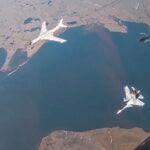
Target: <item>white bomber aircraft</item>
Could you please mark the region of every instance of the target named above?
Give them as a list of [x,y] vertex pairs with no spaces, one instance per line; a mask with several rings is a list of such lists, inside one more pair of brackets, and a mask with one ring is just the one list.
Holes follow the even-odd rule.
[[122,108],[123,109],[118,110],[116,114],[119,114],[126,109],[130,107],[139,106],[140,107],[142,107],[146,104],[140,100],[143,100],[144,98],[141,93],[140,90],[137,90],[133,87],[131,87],[131,92],[128,86],[125,86],[124,91],[125,89],[125,97],[123,101],[127,104]]
[[67,26],[63,24],[63,19],[61,19],[57,26],[51,30],[47,30],[46,26],[46,22],[44,21],[42,24],[41,31],[39,35],[36,39],[32,40],[31,44],[33,44],[39,41],[40,40],[47,40],[54,41],[62,43],[66,42],[66,40],[61,38],[56,37],[55,38],[54,33],[61,28],[66,28]]

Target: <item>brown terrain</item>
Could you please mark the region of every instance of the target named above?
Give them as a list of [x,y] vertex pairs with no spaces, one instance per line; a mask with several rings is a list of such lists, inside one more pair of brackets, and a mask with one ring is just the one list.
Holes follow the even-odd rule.
[[114,128],[106,128],[94,130],[83,132],[60,131],[56,131],[43,138],[39,148],[39,150],[132,150],[138,145],[146,138],[150,135],[150,133],[145,133],[142,129],[138,128],[126,129],[116,127]]

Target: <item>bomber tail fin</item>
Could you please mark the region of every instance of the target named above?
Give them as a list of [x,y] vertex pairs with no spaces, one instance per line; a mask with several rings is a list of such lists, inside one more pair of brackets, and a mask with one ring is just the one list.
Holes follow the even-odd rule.
[[66,28],[67,26],[63,24],[63,19],[61,19],[58,25],[60,27]]

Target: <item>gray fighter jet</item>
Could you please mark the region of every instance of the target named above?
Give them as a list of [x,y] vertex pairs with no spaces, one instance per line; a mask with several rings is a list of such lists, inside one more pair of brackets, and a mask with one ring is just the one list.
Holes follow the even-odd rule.
[[127,104],[122,108],[123,109],[118,110],[116,114],[119,114],[126,109],[132,107],[137,106],[142,107],[146,104],[140,100],[143,100],[144,98],[141,93],[140,90],[137,90],[133,87],[131,87],[131,91],[128,86],[125,86],[124,91],[125,89],[125,97],[123,101],[125,101],[123,102]]

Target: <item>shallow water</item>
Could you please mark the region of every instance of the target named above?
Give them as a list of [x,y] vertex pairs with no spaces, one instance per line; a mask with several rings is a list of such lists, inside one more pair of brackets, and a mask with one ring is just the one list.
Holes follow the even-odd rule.
[[[129,29],[128,34],[116,33],[111,33],[102,27],[93,26],[88,28],[82,27],[70,29],[60,36],[68,40],[65,44],[60,44],[49,42],[45,43],[36,55],[32,59],[31,61],[13,75],[0,82],[0,92],[1,96],[0,105],[0,149],[25,150],[33,150],[39,143],[42,137],[54,130],[58,129],[75,130],[79,130],[81,131],[98,128],[118,126],[128,128],[138,126],[150,131],[150,108],[149,103],[150,91],[150,44],[142,44],[138,42],[139,32],[148,32],[148,28],[146,25],[126,22]],[[140,89],[145,97],[146,106],[142,109],[129,109],[119,116],[114,115],[121,106],[122,100],[124,95],[123,88],[126,84],[130,86],[132,85]]]

